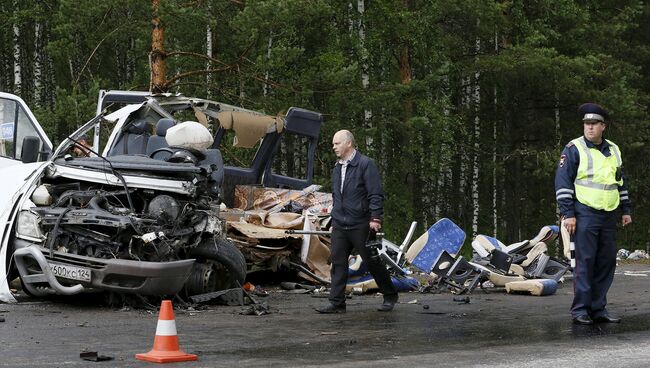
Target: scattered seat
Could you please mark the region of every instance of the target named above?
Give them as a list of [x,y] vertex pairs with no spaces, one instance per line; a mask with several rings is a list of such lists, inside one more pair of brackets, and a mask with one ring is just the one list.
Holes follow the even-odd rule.
[[[526,240],[506,246],[497,239],[484,235],[478,235],[471,244],[475,254],[474,263],[483,266],[491,266],[490,280],[497,286],[503,286],[506,282],[515,281],[507,277],[539,278],[559,280],[568,269],[568,265],[545,254],[548,250],[547,244],[553,242],[558,235],[560,229],[555,225],[542,227],[538,234],[530,240]],[[494,262],[495,256],[504,256],[511,259],[512,264],[500,265]]]
[[443,251],[447,251],[451,255],[455,257],[459,252],[465,240],[466,235],[464,231],[449,219],[443,218],[438,221],[429,228],[426,233],[421,236],[413,242],[406,252],[405,257],[408,262],[422,271],[428,273],[431,271],[437,260]]

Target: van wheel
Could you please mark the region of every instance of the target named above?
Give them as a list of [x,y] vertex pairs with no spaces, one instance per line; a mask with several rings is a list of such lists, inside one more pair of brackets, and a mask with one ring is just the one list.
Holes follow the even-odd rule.
[[236,246],[230,241],[223,239],[214,239],[210,238],[201,242],[198,247],[191,250],[188,255],[189,258],[195,258],[196,260],[191,273],[184,287],[185,293],[188,296],[218,291],[238,287],[244,283],[247,270],[245,258]]

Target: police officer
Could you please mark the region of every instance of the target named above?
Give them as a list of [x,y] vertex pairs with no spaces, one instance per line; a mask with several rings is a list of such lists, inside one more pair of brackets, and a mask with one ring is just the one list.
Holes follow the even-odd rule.
[[574,237],[575,249],[574,288],[574,298],[571,308],[571,313],[574,324],[589,325],[595,322],[619,323],[621,319],[609,314],[606,308],[606,297],[613,280],[616,263],[616,211],[619,206],[622,210],[622,226],[631,223],[631,204],[626,186],[621,153],[617,145],[602,137],[607,125],[608,113],[600,106],[593,103],[587,103],[580,106],[579,111],[583,121],[584,136],[575,139],[567,144],[561,155],[555,178],[556,197],[566,229]]
[[335,134],[332,141],[333,149],[338,159],[332,173],[332,196],[333,194],[331,253],[331,286],[328,304],[315,310],[320,313],[346,313],[345,294],[348,272],[348,258],[353,248],[361,255],[384,297],[384,302],[377,310],[385,312],[391,311],[398,300],[397,291],[384,264],[371,256],[369,250],[365,245],[369,238],[369,231],[378,232],[381,228],[383,209],[383,193],[379,174],[373,160],[357,151],[352,133],[347,130],[341,130]]

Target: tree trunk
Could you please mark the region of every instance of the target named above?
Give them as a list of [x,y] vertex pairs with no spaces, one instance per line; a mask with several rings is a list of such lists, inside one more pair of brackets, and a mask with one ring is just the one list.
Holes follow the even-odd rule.
[[[556,152],[560,153],[562,148],[561,134],[560,113],[560,98],[559,93],[556,89],[555,94],[555,100],[554,113],[555,123],[556,147]],[[559,246],[559,236],[554,243],[556,247],[555,254],[556,257],[562,257],[562,252]],[[556,214],[556,219],[560,219],[560,208],[555,200]]]
[[[50,106],[54,105],[56,85],[55,81],[54,64],[52,58],[45,48],[43,48],[42,63],[42,104],[45,106]],[[42,34],[42,45],[45,45],[49,44],[52,34],[50,20],[45,20],[43,24],[44,31]]]
[[[478,232],[479,203],[479,194],[480,164],[479,160],[480,140],[480,99],[481,101],[479,80],[480,78],[480,72],[476,72],[474,76],[472,101],[474,109],[474,142],[472,184],[472,201],[473,205],[472,228],[473,238],[477,236]],[[477,39],[476,44],[476,53],[480,52],[480,40]]]
[[[267,62],[270,60],[271,56],[271,52],[273,44],[273,33],[271,32],[268,39],[267,51],[266,56]],[[265,82],[263,88],[263,96],[265,96],[266,97],[270,87],[269,86],[268,82],[270,77],[270,72],[268,68],[265,74]]]
[[[361,65],[362,72],[361,79],[363,89],[366,90],[369,88],[369,78],[368,51],[366,47],[366,36],[365,23],[363,18],[365,11],[365,0],[357,0],[357,10],[359,15],[358,30],[358,35],[360,47]],[[372,110],[368,108],[364,108],[364,126],[367,131],[372,131]],[[369,149],[369,153],[373,155],[373,137],[370,135],[366,135],[366,145]]]
[[[422,212],[422,188],[418,166],[415,161],[417,158],[409,154],[403,160],[398,172],[405,180],[406,187],[408,192],[404,199],[411,202],[411,212],[419,217]],[[399,50],[399,54],[398,58],[400,82],[403,85],[409,85],[412,80],[412,65],[411,67],[409,39],[401,39],[402,44]],[[414,102],[410,95],[406,95],[403,104],[403,122],[405,129],[414,115]],[[395,143],[398,144],[394,147],[397,157],[400,147],[405,147],[410,144],[417,145],[417,140],[405,130],[399,134]],[[404,10],[410,13],[413,8],[412,0],[404,0]]]
[[[442,217],[443,211],[445,214],[448,210],[447,202],[448,203],[446,192],[447,185],[451,186],[450,182],[452,178],[451,165],[451,150],[447,140],[450,135],[450,127],[447,119],[451,113],[445,101],[445,105],[443,113],[445,117],[445,123],[443,127],[443,135],[444,139],[440,146],[440,157],[438,174],[436,187],[434,193],[437,195],[434,212],[434,221]],[[443,85],[442,89],[445,91],[444,95],[449,95],[449,77],[445,75],[443,78]]]
[[18,24],[14,22],[13,27],[13,39],[14,43],[13,52],[13,71],[14,75],[13,88],[13,92],[20,96],[22,87],[21,68],[20,60],[21,58],[20,35],[20,30]]
[[34,100],[37,106],[40,106],[42,101],[41,91],[42,79],[41,81],[42,75],[42,64],[41,60],[42,48],[42,25],[39,20],[37,20],[34,27],[34,62],[33,71],[34,93]]
[[478,84],[479,73],[474,74],[476,78],[475,82],[473,100],[475,112],[474,125],[473,163],[472,182],[472,201],[473,205],[472,228],[473,238],[478,235],[479,200],[479,194],[480,164],[479,160],[480,140],[480,118],[479,114],[480,100],[480,87]]
[[244,106],[245,104],[245,100],[246,96],[245,89],[244,76],[243,76],[241,71],[239,71],[239,102],[240,106]]
[[164,49],[164,27],[160,18],[160,0],[152,0],[152,8],[153,12],[152,25],[152,46],[150,54],[150,64],[151,72],[150,91],[156,93],[166,92],[167,88],[166,83],[166,64],[165,59],[166,55]]
[[[498,93],[497,88],[495,85],[493,90],[494,96],[493,102],[494,110],[494,116],[492,140],[492,203],[493,225],[493,237],[497,239],[498,231],[498,208],[497,203],[498,195],[498,183],[497,176],[498,172],[497,167],[497,156],[498,138],[497,134],[498,128]],[[498,54],[498,32],[495,30],[494,47],[495,54]]]
[[69,67],[70,76],[71,80],[74,80],[75,76],[74,66],[73,64],[73,60],[70,58],[68,58],[68,69]]
[[[206,54],[209,58],[213,58],[213,32],[212,27],[209,20],[206,26]],[[206,96],[209,98],[211,94],[212,77],[212,73],[206,73],[206,80],[207,92]],[[212,68],[212,61],[208,60],[206,64],[206,69],[209,70]],[[211,14],[210,7],[208,7],[208,14]]]
[[[467,179],[467,163],[468,159],[467,154],[467,150],[464,149],[459,152],[460,159],[458,195],[459,194],[457,211],[458,215],[464,217],[464,209],[463,204],[465,204]],[[471,78],[465,77],[462,81],[463,91],[461,99],[461,104],[466,111],[469,111],[472,90],[471,85]]]
[[497,166],[498,128],[498,119],[496,118],[498,115],[498,105],[497,88],[495,85],[494,90],[494,102],[495,116],[493,125],[492,140],[493,145],[492,150],[492,167],[493,165],[492,174],[492,201],[493,223],[493,237],[497,238],[498,232],[498,208],[497,204],[498,196],[498,182],[497,177],[498,173]]

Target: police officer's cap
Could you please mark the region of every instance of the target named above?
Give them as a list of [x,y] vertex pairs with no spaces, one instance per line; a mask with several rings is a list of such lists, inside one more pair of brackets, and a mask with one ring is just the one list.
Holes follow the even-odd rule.
[[606,110],[599,105],[594,103],[585,103],[580,106],[578,110],[579,114],[583,116],[582,119],[583,121],[588,120],[594,120],[604,122],[608,119],[608,114]]

